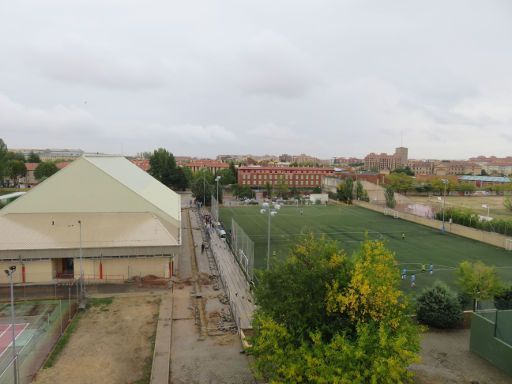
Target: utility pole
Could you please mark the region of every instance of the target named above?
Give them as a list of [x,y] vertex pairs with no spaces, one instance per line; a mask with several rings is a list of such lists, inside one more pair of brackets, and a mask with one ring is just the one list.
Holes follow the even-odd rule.
[[15,344],[16,337],[15,324],[16,326],[15,319],[14,299],[13,282],[13,274],[16,270],[16,266],[11,266],[4,271],[9,277],[10,281],[10,290],[11,312],[11,317],[12,339],[12,356],[13,366],[14,384],[18,384],[19,380],[18,375],[17,354],[16,349],[16,342]]

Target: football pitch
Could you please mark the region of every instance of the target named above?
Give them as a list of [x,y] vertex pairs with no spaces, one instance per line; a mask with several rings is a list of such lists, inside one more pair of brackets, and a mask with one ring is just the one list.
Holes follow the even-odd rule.
[[[325,236],[338,241],[341,247],[349,254],[358,249],[366,234],[369,239],[379,239],[384,241],[387,247],[395,253],[400,269],[407,268],[409,276],[416,273],[416,292],[429,285],[437,279],[444,281],[453,287],[456,279],[456,270],[460,262],[481,260],[488,265],[494,265],[500,277],[506,282],[512,282],[512,252],[473,240],[445,233],[439,230],[427,227],[355,206],[322,206],[298,207],[283,206],[271,220],[271,254],[275,254],[277,258],[283,258],[288,254],[290,247],[298,241],[304,233],[312,233]],[[256,270],[266,267],[268,215],[261,214],[259,206],[235,207],[223,207],[220,211],[220,218],[226,229],[230,231],[232,216],[254,242],[254,263]],[[420,272],[424,263],[428,269],[429,264],[433,264],[435,270],[431,276],[428,272]],[[404,290],[410,290],[410,282],[409,278],[401,283]],[[406,239],[401,239],[404,232]]]

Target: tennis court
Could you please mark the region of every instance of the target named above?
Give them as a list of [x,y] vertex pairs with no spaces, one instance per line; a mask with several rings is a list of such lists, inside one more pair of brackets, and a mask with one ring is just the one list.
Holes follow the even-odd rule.
[[[496,266],[499,275],[506,281],[512,281],[512,252],[476,241],[441,232],[438,230],[388,216],[356,206],[339,206],[330,205],[326,206],[295,207],[283,206],[277,215],[271,218],[271,253],[280,259],[286,256],[291,246],[295,243],[306,233],[321,235],[339,241],[341,247],[350,253],[357,249],[365,238],[382,240],[395,253],[401,269],[406,268],[409,274],[416,273],[416,291],[431,284],[436,279],[442,280],[453,286],[455,282],[455,273],[459,263],[465,260],[473,261],[480,260],[487,264]],[[259,205],[235,208],[227,207],[221,208],[220,217],[226,228],[230,229],[232,216],[254,242],[255,268],[264,268],[267,250],[267,215],[261,214]],[[433,275],[421,272],[424,264],[427,268],[431,263],[434,267]],[[409,290],[409,279],[402,282],[404,290]]]
[[[15,335],[16,350],[18,357],[18,364],[20,384],[31,382],[34,375],[43,363],[56,342],[76,311],[76,300],[41,300],[39,301],[23,301],[15,303]],[[11,309],[10,304],[3,302],[0,306],[0,384],[14,383],[12,351],[12,326],[10,313]]]

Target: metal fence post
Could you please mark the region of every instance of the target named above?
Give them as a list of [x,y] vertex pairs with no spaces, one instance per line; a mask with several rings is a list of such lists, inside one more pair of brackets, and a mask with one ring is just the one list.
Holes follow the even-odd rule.
[[60,328],[60,332],[61,336],[63,332],[62,319],[63,321],[62,316],[62,300],[59,300],[59,316]]

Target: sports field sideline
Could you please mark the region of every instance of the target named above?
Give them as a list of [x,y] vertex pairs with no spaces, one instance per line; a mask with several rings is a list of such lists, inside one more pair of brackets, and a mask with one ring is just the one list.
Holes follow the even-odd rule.
[[[472,261],[481,260],[486,264],[496,266],[499,275],[506,281],[512,282],[512,252],[476,241],[444,233],[437,230],[354,206],[336,206],[330,205],[302,207],[283,206],[271,220],[271,253],[275,252],[278,257],[284,257],[292,245],[305,233],[323,234],[329,238],[338,240],[341,247],[349,253],[358,248],[366,233],[370,239],[382,239],[391,250],[395,253],[401,268],[408,268],[408,274],[416,273],[416,290],[429,285],[437,278],[451,285],[455,283],[455,272],[460,262],[467,260]],[[220,217],[226,229],[230,229],[232,216],[255,243],[255,268],[261,268],[265,266],[267,247],[267,216],[260,213],[261,207],[257,206],[231,208],[225,207],[220,209]],[[428,267],[431,262],[435,268],[432,276],[421,272],[422,263]],[[409,289],[409,279],[402,282],[404,289]],[[405,232],[405,239],[401,238]]]

